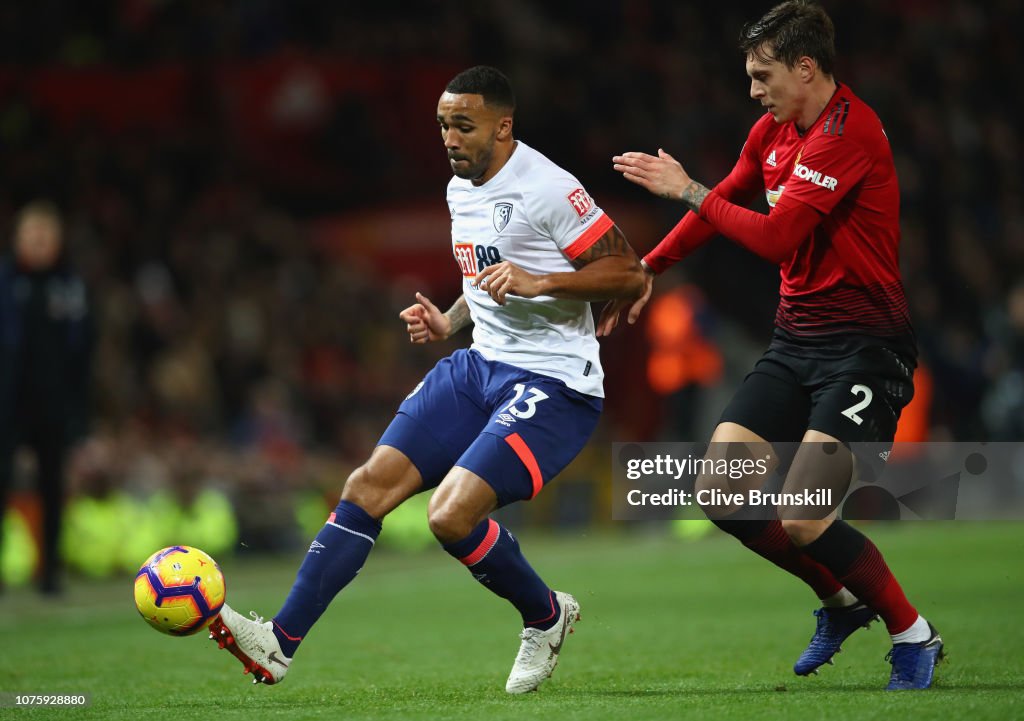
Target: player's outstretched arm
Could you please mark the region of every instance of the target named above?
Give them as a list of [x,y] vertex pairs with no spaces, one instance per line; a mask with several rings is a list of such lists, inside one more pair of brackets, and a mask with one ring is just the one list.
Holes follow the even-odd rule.
[[421,344],[433,341],[444,340],[460,330],[471,322],[468,306],[464,296],[460,296],[448,311],[443,313],[424,295],[417,291],[416,298],[418,302],[403,310],[399,316],[407,325],[410,342]]
[[613,157],[614,169],[622,173],[625,178],[659,196],[681,202],[717,231],[767,260],[778,264],[787,260],[821,220],[821,215],[811,206],[792,197],[792,193],[784,194],[767,215],[736,205],[717,192],[713,192],[690,177],[679,162],[659,148],[658,158],[636,151]]
[[499,305],[504,305],[507,294],[512,294],[529,299],[542,295],[558,298],[589,301],[606,300],[614,298],[638,298],[644,290],[644,276],[638,257],[619,228],[614,225],[586,250],[570,262],[578,270],[574,272],[534,275],[507,261],[486,267],[473,281],[473,285],[487,291]]

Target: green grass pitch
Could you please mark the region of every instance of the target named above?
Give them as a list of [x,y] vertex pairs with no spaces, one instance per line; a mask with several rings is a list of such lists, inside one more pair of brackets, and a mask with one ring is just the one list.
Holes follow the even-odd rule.
[[[972,719],[1024,719],[1024,523],[971,524],[960,522],[862,526],[876,540],[914,602],[942,631],[950,657],[939,671],[933,691],[886,693],[888,637],[880,623],[851,637],[834,665],[809,678],[794,677],[790,667],[813,630],[814,597],[805,587],[720,534],[691,543],[623,524],[617,534],[547,536],[527,531],[520,540],[536,568],[556,588],[573,592],[581,600],[583,621],[565,645],[560,666],[539,693],[509,698],[502,688],[518,646],[518,617],[509,605],[479,587],[462,567],[439,550],[407,555],[393,552],[374,554],[356,581],[337,599],[301,649],[285,682],[277,687],[251,686],[235,659],[202,636],[164,637],[148,627],[133,609],[130,577],[106,583],[74,583],[65,599],[43,602],[27,589],[0,595],[0,691],[24,693],[91,693],[91,706],[72,710],[0,708],[0,718],[161,719],[213,721],[279,719],[681,719]],[[276,612],[289,587],[302,552],[283,560],[225,559],[229,601],[240,611]]]

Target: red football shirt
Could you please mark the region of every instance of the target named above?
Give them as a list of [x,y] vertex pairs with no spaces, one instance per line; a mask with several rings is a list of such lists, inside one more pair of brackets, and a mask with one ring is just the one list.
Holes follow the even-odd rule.
[[[849,347],[849,335],[881,338],[907,352],[914,353],[914,340],[898,266],[899,222],[899,193],[892,153],[878,116],[846,86],[840,85],[817,121],[802,134],[793,122],[779,124],[767,113],[751,129],[736,166],[705,200],[699,217],[690,212],[644,260],[658,273],[719,232],[780,266],[781,283],[776,325],[785,339],[810,348],[829,345]],[[771,209],[768,216],[733,205],[746,202],[759,192],[765,192]]]

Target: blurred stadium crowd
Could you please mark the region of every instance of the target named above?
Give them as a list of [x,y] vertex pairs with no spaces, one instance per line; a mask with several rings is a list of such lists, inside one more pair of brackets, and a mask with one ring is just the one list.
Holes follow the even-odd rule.
[[[572,171],[616,217],[638,251],[647,251],[678,218],[679,208],[651,198],[612,173],[609,158],[619,151],[664,147],[709,186],[728,172],[757,113],[735,42],[743,21],[759,16],[770,3],[682,3],[665,1],[417,3],[405,6],[263,0],[75,2],[43,0],[0,7],[0,224],[8,229],[21,205],[38,198],[53,199],[64,213],[67,254],[90,288],[97,328],[91,430],[71,457],[71,490],[77,498],[97,498],[121,489],[137,499],[170,492],[186,510],[205,488],[243,504],[237,537],[254,546],[285,547],[308,533],[277,526],[299,491],[333,500],[348,470],[365,458],[401,398],[450,346],[410,349],[397,315],[421,282],[445,305],[458,294],[442,197],[448,173],[432,114],[446,80],[465,66],[486,62],[506,70],[518,91],[517,135]],[[1008,440],[1024,437],[1024,226],[1020,83],[1015,70],[1023,8],[1012,0],[979,4],[962,0],[824,1],[837,26],[838,76],[879,112],[895,152],[903,194],[902,267],[924,362],[934,389],[927,419],[928,438]],[[735,337],[754,350],[768,341],[778,275],[758,260],[720,239],[696,253],[675,278],[702,299],[697,336],[725,358],[725,373],[695,374],[691,385],[731,389],[739,380],[728,361]],[[635,369],[644,365],[650,337],[632,328],[606,342],[610,400],[601,440],[649,440],[663,433],[680,404],[630,403],[624,396],[659,399]],[[434,220],[427,247],[358,235],[367,215]],[[22,458],[15,488],[30,488],[31,462]]]

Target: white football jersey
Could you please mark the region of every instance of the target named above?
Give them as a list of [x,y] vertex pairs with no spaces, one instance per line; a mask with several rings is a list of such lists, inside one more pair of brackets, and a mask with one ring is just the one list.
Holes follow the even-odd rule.
[[575,271],[570,261],[580,255],[612,227],[613,222],[592,200],[577,179],[519,140],[509,160],[495,176],[480,186],[454,176],[448,185],[447,200],[451,212],[453,252],[464,278],[463,289],[474,325],[472,347],[486,358],[562,380],[570,388],[592,396],[603,397],[603,375],[592,313],[588,302],[541,296],[530,299],[508,294],[505,307],[494,302],[487,292],[471,285],[473,278],[487,266],[506,260],[535,275]]

